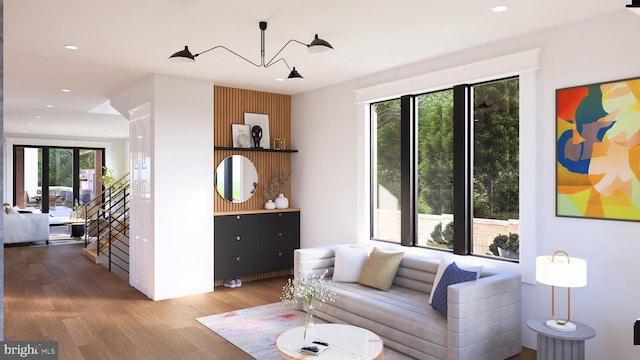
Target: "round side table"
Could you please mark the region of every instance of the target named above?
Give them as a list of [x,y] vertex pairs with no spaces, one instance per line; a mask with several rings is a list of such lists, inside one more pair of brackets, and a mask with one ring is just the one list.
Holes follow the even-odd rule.
[[594,329],[587,325],[574,321],[570,321],[576,325],[576,330],[571,332],[555,330],[546,326],[546,322],[549,318],[536,318],[528,320],[527,324],[529,328],[537,333],[537,360],[581,360],[585,359],[585,340],[593,338],[596,334]]

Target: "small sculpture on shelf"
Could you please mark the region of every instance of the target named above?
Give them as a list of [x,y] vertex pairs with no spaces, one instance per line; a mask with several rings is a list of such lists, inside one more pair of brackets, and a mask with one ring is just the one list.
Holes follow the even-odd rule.
[[260,145],[261,140],[262,136],[262,129],[259,125],[254,125],[251,130],[254,143],[254,148],[262,148]]

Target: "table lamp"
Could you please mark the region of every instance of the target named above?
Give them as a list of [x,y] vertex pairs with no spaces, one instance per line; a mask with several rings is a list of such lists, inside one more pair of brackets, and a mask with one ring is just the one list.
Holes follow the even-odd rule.
[[[546,321],[546,326],[561,331],[575,331],[576,325],[570,322],[570,288],[575,287],[583,287],[587,285],[587,262],[583,259],[570,257],[564,250],[559,250],[554,252],[552,256],[540,256],[536,258],[536,280],[541,283],[552,286],[552,320]],[[555,313],[555,286],[567,288],[568,293],[567,320],[562,320],[557,319]],[[555,256],[560,254],[565,256]]]

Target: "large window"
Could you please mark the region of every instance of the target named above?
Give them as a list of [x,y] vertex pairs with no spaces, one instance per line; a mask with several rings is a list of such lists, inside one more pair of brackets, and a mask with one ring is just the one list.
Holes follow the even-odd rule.
[[416,95],[411,95],[371,104],[372,178],[371,238],[413,246],[429,247],[457,253],[499,257],[515,261],[519,255],[519,79],[515,77],[471,85],[461,85],[440,91]]

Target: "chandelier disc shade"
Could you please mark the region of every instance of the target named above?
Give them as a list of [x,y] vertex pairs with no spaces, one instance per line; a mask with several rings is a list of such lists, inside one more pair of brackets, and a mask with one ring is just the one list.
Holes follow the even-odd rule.
[[330,50],[334,49],[333,48],[328,42],[318,37],[318,34],[315,34],[315,37],[312,41],[308,46],[309,53],[310,52],[315,53],[320,52],[324,52]]
[[188,46],[185,46],[185,48],[171,55],[170,58],[172,61],[179,62],[194,62],[195,60],[195,56],[189,51]]
[[287,78],[287,79],[292,80],[302,80],[303,78],[298,72],[295,68],[294,66],[292,70],[290,73]]
[[169,60],[175,62],[195,62],[197,57],[207,52],[217,49],[221,49],[225,50],[247,62],[257,67],[267,68],[276,63],[281,62],[285,64],[290,72],[287,79],[292,80],[304,80],[304,77],[297,71],[295,67],[290,67],[283,57],[278,57],[281,52],[291,43],[296,43],[307,47],[309,52],[314,53],[332,50],[333,46],[328,42],[318,37],[316,33],[313,40],[308,44],[302,42],[294,39],[289,40],[270,60],[265,62],[265,32],[267,28],[267,22],[261,20],[259,27],[261,34],[260,63],[256,63],[224,46],[215,46],[199,53],[193,54],[186,45],[183,50],[176,52],[169,57]]
[[626,4],[626,8],[634,12],[639,15],[640,15],[640,0],[632,0],[632,3],[627,5]]

